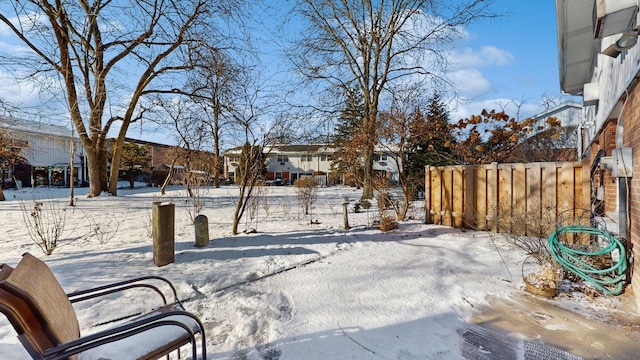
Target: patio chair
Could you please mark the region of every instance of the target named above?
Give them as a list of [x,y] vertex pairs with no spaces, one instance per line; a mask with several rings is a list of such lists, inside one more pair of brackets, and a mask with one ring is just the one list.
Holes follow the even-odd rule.
[[[177,351],[180,358],[180,348],[190,343],[192,359],[198,359],[198,349],[197,335],[200,339],[200,357],[206,360],[206,343],[204,327],[198,318],[184,309],[171,282],[161,277],[151,276],[137,278],[82,291],[66,294],[47,265],[29,253],[25,253],[15,269],[6,264],[0,265],[0,310],[7,318],[15,330],[21,343],[33,359],[79,359],[112,359],[156,359]],[[124,291],[141,287],[158,294],[161,302],[158,307],[145,314],[89,335],[81,336],[80,327],[73,304],[78,302]],[[173,301],[168,303],[162,289],[168,287],[172,290]]]

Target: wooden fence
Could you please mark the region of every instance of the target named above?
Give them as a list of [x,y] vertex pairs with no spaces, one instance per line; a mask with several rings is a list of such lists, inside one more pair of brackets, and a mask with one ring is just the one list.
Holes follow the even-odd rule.
[[590,197],[589,168],[587,163],[575,162],[547,162],[543,163],[511,164],[499,164],[464,166],[426,167],[425,194],[426,215],[427,223],[441,224],[458,228],[462,228],[547,236],[556,226],[574,223],[588,224],[590,212]]

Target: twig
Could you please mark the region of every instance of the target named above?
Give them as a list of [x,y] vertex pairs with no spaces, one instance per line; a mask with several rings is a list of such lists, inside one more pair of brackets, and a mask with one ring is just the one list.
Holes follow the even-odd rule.
[[373,354],[377,354],[375,352],[368,348],[363,345],[353,338],[347,333],[345,331],[338,323],[338,326],[342,332],[345,337],[346,337],[367,351]]
[[490,236],[491,241],[496,249],[500,257],[502,262],[510,277],[513,279],[513,277],[498,247],[493,236]]

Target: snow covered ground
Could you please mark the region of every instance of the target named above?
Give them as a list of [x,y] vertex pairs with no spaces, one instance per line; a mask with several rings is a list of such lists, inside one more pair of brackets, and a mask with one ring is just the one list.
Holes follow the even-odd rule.
[[[0,202],[0,263],[16,264],[25,251],[46,261],[67,292],[143,275],[160,275],[175,283],[187,309],[200,317],[207,329],[208,359],[462,359],[460,334],[480,307],[488,305],[487,297],[509,298],[522,290],[520,268],[525,255],[506,241],[484,232],[463,231],[424,223],[424,206],[416,202],[410,213],[414,220],[401,223],[398,229],[384,233],[372,227],[377,211],[373,208],[354,214],[353,202],[361,196],[354,188],[330,187],[318,189],[318,198],[311,216],[304,216],[292,187],[264,187],[260,199],[239,229],[256,229],[255,233],[230,236],[232,215],[237,188],[233,185],[199,190],[198,195],[204,202],[202,213],[208,217],[211,242],[204,248],[194,248],[193,205],[182,188],[173,188],[162,199],[157,188],[120,189],[118,197],[103,196],[91,199],[82,196],[87,189],[76,189],[76,207],[68,207],[68,189],[5,190],[6,202]],[[151,230],[152,202],[158,200],[175,202],[175,263],[158,268],[153,264]],[[25,222],[34,203],[43,199],[42,212],[65,214],[64,234],[53,254],[47,257],[29,236]],[[87,327],[110,319],[110,312],[134,314],[146,299],[144,294],[126,294],[115,310],[91,304],[78,309],[80,324]],[[0,322],[0,359],[27,358],[10,325],[2,318]],[[342,201],[350,199],[349,214],[350,230],[343,230]]]

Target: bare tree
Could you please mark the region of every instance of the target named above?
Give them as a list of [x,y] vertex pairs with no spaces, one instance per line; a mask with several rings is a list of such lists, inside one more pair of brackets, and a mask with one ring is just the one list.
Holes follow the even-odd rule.
[[266,157],[263,151],[263,147],[252,143],[246,142],[243,146],[241,151],[239,165],[236,171],[236,182],[239,188],[239,193],[233,217],[232,230],[233,235],[238,235],[238,226],[254,195],[255,188],[262,183]]
[[242,139],[240,158],[236,170],[235,181],[239,189],[239,193],[233,217],[232,235],[238,234],[238,226],[247,209],[252,202],[252,198],[256,195],[255,188],[263,183],[265,167],[265,162],[273,148],[273,144],[278,141],[279,137],[277,133],[278,129],[287,129],[288,118],[274,117],[271,111],[275,104],[272,98],[268,97],[259,73],[245,73],[251,76],[246,76],[241,84],[239,95],[234,102],[230,113],[234,121],[230,125],[236,139]]
[[194,106],[189,97],[179,95],[174,98],[164,99],[161,97],[157,97],[154,102],[161,109],[160,114],[166,126],[172,128],[172,132],[175,136],[176,148],[167,179],[164,184],[161,192],[164,194],[165,188],[168,183],[168,179],[172,177],[178,160],[181,160],[183,166],[181,180],[189,197],[193,197],[193,192],[191,187],[193,182],[192,163],[195,158],[199,157],[204,144],[206,135],[203,128],[204,124],[197,114],[193,110]]
[[419,142],[427,136],[427,127],[420,109],[424,107],[422,101],[427,100],[422,97],[423,91],[419,86],[413,85],[394,90],[393,100],[389,111],[381,112],[380,121],[381,125],[378,131],[381,142],[380,146],[384,149],[385,153],[392,157],[398,169],[398,175],[403,194],[403,202],[391,202],[396,213],[397,219],[401,221],[405,219],[412,197],[408,175],[408,160],[410,142]]
[[327,86],[327,90],[357,88],[362,94],[364,102],[364,114],[361,127],[368,136],[362,151],[364,158],[364,181],[363,198],[372,198],[374,134],[378,125],[378,112],[388,86],[412,76],[430,79],[436,86],[448,83],[442,75],[448,61],[443,48],[461,34],[463,27],[474,21],[495,16],[489,9],[491,1],[469,0],[459,2],[455,5],[431,0],[299,0],[297,9],[308,22],[308,31],[301,38],[292,54],[292,61],[303,76],[312,81],[319,81]]
[[[56,75],[61,82],[69,115],[86,153],[90,185],[89,197],[98,196],[104,189],[116,196],[119,164],[125,136],[130,125],[139,119],[138,106],[143,96],[156,90],[163,91],[174,87],[179,75],[191,68],[187,49],[199,33],[207,33],[215,39],[215,29],[206,25],[215,21],[214,13],[221,12],[228,16],[233,12],[235,0],[210,2],[202,0],[167,1],[151,0],[124,0],[120,1],[86,0],[73,1],[63,0],[16,0],[5,6],[12,13],[0,13],[0,19],[32,52],[12,55],[4,65],[20,70],[29,69],[34,79],[37,74]],[[117,138],[113,147],[111,171],[108,178],[105,171],[107,163],[106,144],[107,135],[117,121],[120,125]],[[122,103],[121,107],[107,111],[107,103]]]
[[219,187],[220,170],[222,161],[221,150],[223,132],[225,127],[231,120],[231,112],[235,102],[239,96],[238,90],[241,86],[244,73],[239,65],[235,64],[232,58],[226,55],[221,49],[214,48],[205,43],[194,49],[193,56],[196,66],[189,80],[190,95],[194,102],[203,109],[202,119],[203,125],[211,136],[213,152],[213,166],[214,186]]

